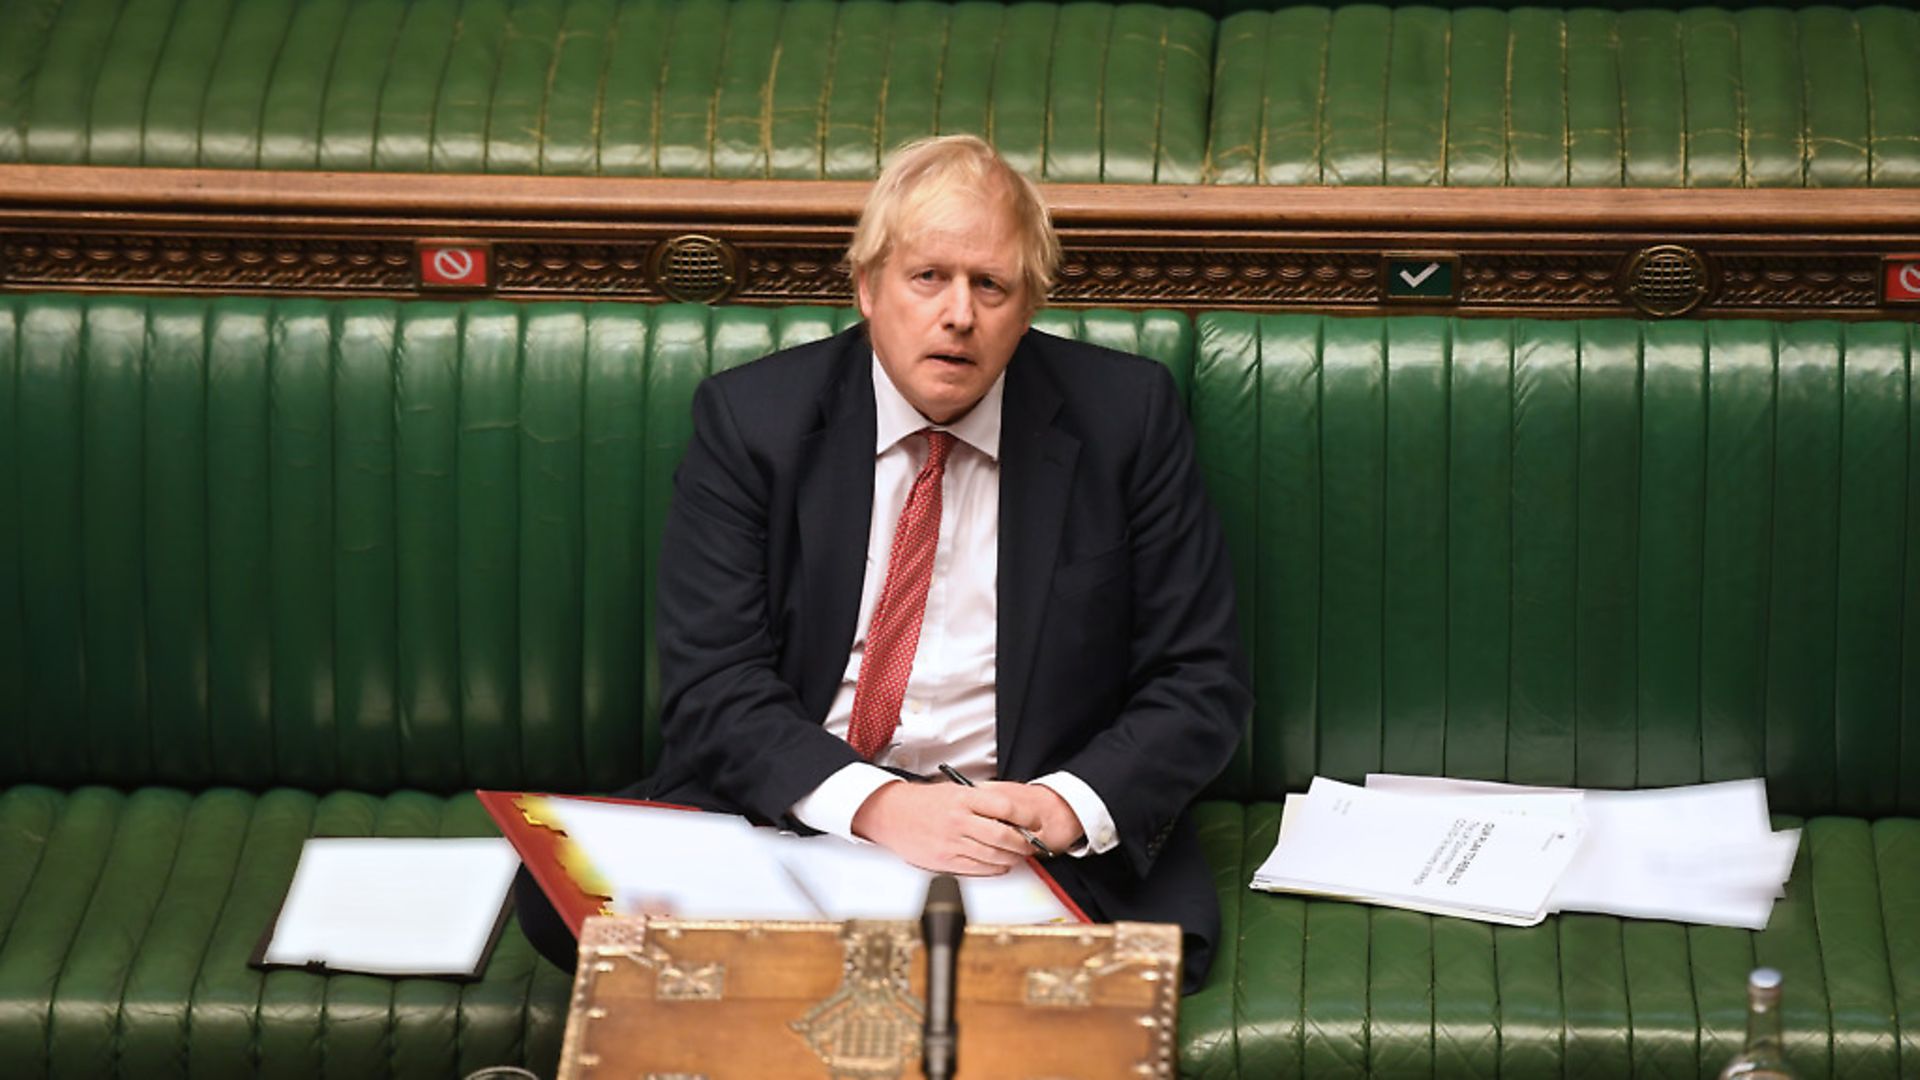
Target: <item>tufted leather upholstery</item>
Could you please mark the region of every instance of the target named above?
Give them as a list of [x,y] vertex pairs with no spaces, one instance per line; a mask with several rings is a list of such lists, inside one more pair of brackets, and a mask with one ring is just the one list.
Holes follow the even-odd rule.
[[570,980],[537,955],[517,930],[503,935],[480,983],[256,971],[244,966],[285,893],[303,840],[309,835],[492,836],[492,824],[470,795],[449,800],[412,791],[380,796],[335,791],[320,798],[282,787],[255,794],[233,789],[144,788],[127,793],[95,786],[63,790],[19,784],[0,792],[0,1057],[8,1077],[126,1078],[287,1076],[450,1077],[504,1061],[557,1061]]
[[[10,522],[0,554],[0,616],[1,700],[35,723],[0,726],[0,782],[293,786],[311,790],[615,789],[644,774],[654,743],[650,585],[674,467],[689,435],[691,394],[704,375],[846,327],[850,309],[718,309],[696,306],[467,304],[0,296],[0,417],[0,475],[20,478],[0,492]],[[1044,313],[1042,326],[1166,360],[1183,386],[1190,377],[1192,325],[1171,313]]]
[[[1219,17],[1247,11],[1272,11],[1297,6],[1292,0],[1162,0],[1166,5],[1197,9]],[[1434,3],[1430,0],[1382,0],[1382,6],[1393,8],[1421,7],[1506,9],[1543,6],[1529,0],[1463,0]],[[1687,0],[1593,0],[1576,5],[1582,7],[1604,9],[1690,8],[1700,6]],[[1779,0],[1727,0],[1715,6],[1737,9],[1782,5]],[[1821,5],[1845,8],[1879,6],[1880,0],[1838,0],[1834,3]]]
[[20,472],[17,562],[19,617],[5,619],[19,710],[39,721],[5,728],[0,778],[56,783],[293,785],[310,789],[615,788],[642,774],[646,757],[633,720],[642,713],[651,556],[695,386],[707,373],[834,330],[847,314],[805,309],[786,313],[605,305],[562,307],[49,297],[0,299],[0,353],[18,374],[6,383],[20,418],[4,453]]
[[1920,47],[1920,14],[1884,6],[1851,13],[1834,8],[1723,10],[1446,10],[1355,5],[1237,14],[1220,23],[1211,135],[1210,176],[1222,183],[1654,187],[1905,186],[1920,181],[1920,117],[1911,58]]
[[[1920,1053],[1914,1010],[1920,1003],[1920,929],[1912,896],[1920,883],[1920,820],[1821,816],[1807,821],[1793,880],[1763,933],[1591,915],[1560,915],[1532,928],[1499,927],[1408,912],[1248,892],[1243,886],[1275,842],[1279,805],[1216,802],[1201,807],[1202,835],[1221,885],[1227,942],[1206,989],[1183,1001],[1181,1073],[1188,1077],[1493,1076],[1551,1077],[1713,1076],[1745,1038],[1744,976],[1759,963],[1781,968],[1789,988],[1784,1011],[1789,1058],[1802,1077],[1887,1078],[1912,1076]],[[1780,828],[1801,822],[1778,816]]]
[[[1744,1037],[1743,972],[1762,961],[1786,971],[1792,1059],[1805,1076],[1894,1077],[1920,1069],[1920,923],[1912,922],[1920,840],[1919,726],[1920,482],[1912,325],[1470,321],[1203,314],[1191,405],[1203,462],[1233,548],[1259,703],[1247,751],[1225,784],[1239,799],[1204,806],[1201,828],[1228,918],[1221,968],[1183,1011],[1183,1072],[1195,1076],[1710,1076]],[[1520,930],[1245,891],[1278,832],[1278,798],[1319,772],[1349,779],[1383,770],[1601,787],[1652,786],[1764,774],[1775,808],[1813,815],[1787,897],[1761,934],[1578,914]]]
[[1920,758],[1912,744],[1920,713],[1920,530],[1920,442],[1915,442],[1914,327],[1908,324],[1361,319],[1214,313],[1201,316],[1192,407],[1202,461],[1234,549],[1259,706],[1233,794],[1272,800],[1320,773],[1350,780],[1381,770],[1593,787],[1648,787],[1763,774],[1776,808],[1798,813],[1920,814]]
[[[1244,750],[1198,818],[1223,903],[1227,948],[1181,1018],[1183,1075],[1701,1075],[1741,1038],[1740,976],[1757,961],[1785,969],[1793,1060],[1810,1077],[1906,1076],[1920,1053],[1920,466],[1914,327],[1902,324],[1541,322],[1047,312],[1044,327],[1160,357],[1188,394],[1206,477],[1229,530],[1261,700]],[[0,1057],[13,1077],[445,1076],[506,1060],[552,1068],[567,988],[510,929],[478,984],[255,972],[244,967],[308,834],[484,834],[470,785],[605,789],[637,775],[651,757],[646,582],[692,387],[703,374],[846,325],[845,310],[0,296]],[[1765,774],[1777,809],[1812,816],[1788,896],[1763,934],[1583,915],[1520,930],[1246,891],[1245,882],[1274,842],[1280,796],[1317,771],[1350,778],[1377,768],[1607,787]]]
[[0,7],[0,161],[302,169],[817,179],[870,178],[886,148],[937,131],[990,132],[1011,162],[1039,177],[1078,181],[1199,181],[1203,164],[1212,21],[1198,12],[1144,6],[774,0],[652,0],[403,2],[399,0],[250,0],[238,4],[126,0],[23,0]]
[[1650,10],[1250,5],[1228,0],[1184,6],[848,0],[13,0],[0,6],[0,162],[575,175],[861,179],[875,175],[884,151],[917,135],[964,131],[988,135],[1015,165],[1045,180],[1144,183],[1664,186],[1910,186],[1920,182],[1920,14],[1891,6]]
[[[509,931],[478,984],[252,972],[244,966],[284,891],[307,835],[488,835],[492,829],[466,788],[611,789],[641,776],[655,738],[647,594],[672,471],[689,433],[689,398],[704,375],[847,326],[849,310],[170,299],[0,296],[0,1058],[6,1077],[450,1076],[498,1062],[525,1061],[552,1072],[569,983]],[[1191,380],[1192,324],[1175,314],[1047,313],[1046,327],[1166,360],[1183,387]]]

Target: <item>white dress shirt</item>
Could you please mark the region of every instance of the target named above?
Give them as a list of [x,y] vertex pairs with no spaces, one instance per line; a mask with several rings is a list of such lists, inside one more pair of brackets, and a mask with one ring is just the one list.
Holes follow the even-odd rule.
[[[813,828],[854,840],[850,825],[858,809],[880,786],[901,779],[878,764],[933,777],[944,762],[976,782],[997,776],[996,679],[999,447],[1005,372],[976,406],[950,425],[931,425],[898,391],[876,357],[872,363],[877,425],[873,504],[864,579],[854,641],[825,727],[837,736],[847,738],[869,622],[884,582],[898,517],[929,451],[927,440],[915,434],[930,426],[951,432],[957,440],[943,474],[941,521],[922,627],[895,732],[874,762],[845,765],[792,807],[794,816]],[[1063,770],[1035,780],[1058,793],[1079,819],[1087,840],[1074,854],[1109,851],[1119,839],[1106,805],[1086,782]]]

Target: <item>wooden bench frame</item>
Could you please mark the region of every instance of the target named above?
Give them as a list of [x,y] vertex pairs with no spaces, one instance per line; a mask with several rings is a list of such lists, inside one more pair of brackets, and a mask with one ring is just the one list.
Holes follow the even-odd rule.
[[[1059,305],[1557,316],[1658,315],[1880,318],[1920,309],[1885,291],[1910,256],[1920,263],[1920,189],[1582,189],[1053,185],[1045,186],[1068,256],[1052,301]],[[760,303],[849,302],[852,290],[838,265],[867,183],[293,172],[0,165],[0,291],[73,290],[407,297],[446,291],[521,299],[586,298]],[[1395,258],[1453,263],[1450,296],[1391,298],[1386,287]],[[421,276],[434,247],[449,242],[477,249],[487,284],[443,290]],[[1656,291],[1648,266],[1670,286]]]

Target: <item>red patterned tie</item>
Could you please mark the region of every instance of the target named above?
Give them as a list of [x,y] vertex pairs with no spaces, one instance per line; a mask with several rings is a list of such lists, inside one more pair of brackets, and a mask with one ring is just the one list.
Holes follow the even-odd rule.
[[919,640],[940,528],[943,470],[955,436],[945,431],[928,430],[929,457],[917,476],[897,522],[883,589],[871,616],[860,667],[848,739],[857,752],[870,759],[887,746],[899,722],[900,709]]

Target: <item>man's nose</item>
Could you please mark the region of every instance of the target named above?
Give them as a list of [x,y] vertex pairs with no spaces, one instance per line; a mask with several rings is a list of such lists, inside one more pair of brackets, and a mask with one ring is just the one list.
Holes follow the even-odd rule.
[[974,322],[973,301],[970,283],[962,279],[957,279],[949,285],[945,299],[943,315],[943,324],[949,329],[963,332],[970,330]]

